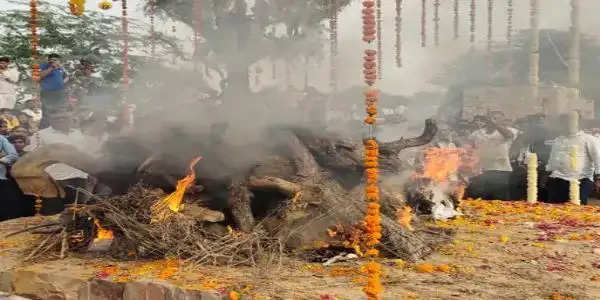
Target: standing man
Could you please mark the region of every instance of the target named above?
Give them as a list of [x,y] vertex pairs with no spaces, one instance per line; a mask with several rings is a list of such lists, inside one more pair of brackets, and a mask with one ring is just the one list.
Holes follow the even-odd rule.
[[490,200],[510,200],[510,194],[509,184],[512,171],[512,167],[510,163],[509,150],[517,134],[517,130],[502,125],[503,121],[498,119],[501,114],[492,114],[489,116],[476,116],[473,121],[479,129],[472,133],[470,138],[472,142],[480,161],[482,172],[483,173],[473,178],[466,191],[466,197],[473,198],[480,198]]
[[[19,157],[15,148],[14,147],[3,134],[0,134],[0,195],[3,207],[0,210],[0,221],[2,221],[13,218],[20,217],[22,213],[22,206],[19,200],[20,196],[19,191],[15,183],[9,176],[9,167],[16,162]],[[5,132],[6,125],[4,121],[0,119],[0,130]]]
[[48,57],[48,62],[41,64],[40,68],[41,70],[41,93],[40,93],[42,105],[42,119],[40,125],[40,129],[48,128],[48,114],[66,107],[66,103],[65,84],[69,81],[69,77],[60,63],[60,56],[57,54],[50,54]]
[[17,69],[10,66],[11,60],[7,57],[0,57],[0,109],[8,109],[10,110],[14,109],[16,98],[17,84],[19,77],[19,73]]
[[[553,203],[561,203],[569,201],[569,191],[570,181],[579,180],[580,196],[580,201],[582,205],[586,205],[589,197],[594,189],[594,181],[600,171],[600,147],[593,136],[579,130],[579,122],[580,116],[576,111],[568,115],[562,115],[559,123],[562,128],[560,136],[552,141],[552,146],[546,169],[550,173],[547,185],[548,193],[548,202]],[[573,160],[573,154],[576,154],[574,162]]]

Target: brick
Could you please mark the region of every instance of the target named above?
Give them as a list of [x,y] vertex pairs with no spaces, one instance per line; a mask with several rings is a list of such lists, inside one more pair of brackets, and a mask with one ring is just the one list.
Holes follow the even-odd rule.
[[81,286],[78,292],[78,300],[123,300],[124,284],[105,280],[95,279],[88,282]]

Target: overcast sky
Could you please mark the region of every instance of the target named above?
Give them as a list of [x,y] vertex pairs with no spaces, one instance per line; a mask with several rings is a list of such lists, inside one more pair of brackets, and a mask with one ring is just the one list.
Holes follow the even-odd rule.
[[[428,82],[444,65],[469,49],[469,12],[470,0],[459,0],[460,14],[460,40],[453,40],[453,0],[442,0],[439,10],[440,18],[440,47],[433,46],[433,0],[427,0],[427,48],[420,47],[421,0],[404,0],[402,44],[404,68],[396,68],[394,61],[394,38],[395,1],[383,1],[383,44],[384,66],[383,80],[378,84],[386,92],[409,95],[419,91],[440,88],[431,86]],[[344,10],[339,18],[339,67],[340,89],[356,85],[362,85],[361,54],[365,46],[361,41],[361,26],[360,3],[356,2]],[[570,22],[570,0],[537,0],[540,4],[540,28],[568,29]],[[588,35],[600,36],[600,19],[596,16],[600,8],[600,0],[580,0],[582,33]],[[506,43],[506,10],[508,0],[494,0],[493,29],[493,39],[495,43]],[[476,47],[485,47],[487,32],[487,0],[477,0],[476,36]],[[514,31],[529,28],[529,0],[513,0],[515,10],[513,20]],[[309,84],[327,90],[328,74],[326,65],[312,65],[310,71]],[[140,9],[144,0],[129,0],[130,17],[149,22]],[[179,38],[186,44],[191,36],[191,31],[181,24],[177,24]],[[157,20],[158,30],[168,30],[174,23],[168,20]],[[113,8],[102,13],[116,16],[120,15],[120,3],[115,3]],[[96,1],[87,0],[86,9],[100,11]],[[9,9],[17,7],[4,0],[0,0],[0,10]],[[50,2],[67,6],[67,0],[50,0]],[[299,72],[293,82],[300,83],[304,75]]]

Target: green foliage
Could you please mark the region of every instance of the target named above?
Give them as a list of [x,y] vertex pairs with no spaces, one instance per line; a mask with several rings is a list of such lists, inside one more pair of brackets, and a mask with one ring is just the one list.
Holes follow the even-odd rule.
[[[63,6],[56,5],[41,1],[38,6],[38,17],[39,49],[42,61],[48,53],[57,53],[63,57],[63,62],[68,69],[72,69],[79,59],[83,58],[92,59],[105,82],[108,86],[115,85],[119,82],[122,72],[121,45],[121,24],[119,18],[105,15],[98,12],[86,11],[82,17],[71,16],[66,1]],[[26,92],[32,88],[31,77],[32,52],[30,42],[30,30],[28,24],[30,18],[29,5],[23,2],[12,2],[20,8],[0,12],[0,55],[12,57],[21,73],[23,92]],[[142,65],[149,62],[149,57],[146,51],[149,47],[150,39],[147,34],[134,33],[149,31],[134,21],[130,21],[129,32],[129,58],[132,77],[139,70]],[[156,33],[156,42],[160,51],[173,51],[180,52],[174,41]]]
[[[319,58],[325,42],[322,35],[326,28],[324,21],[328,16],[328,0],[256,0],[252,1],[242,0],[202,0],[202,14],[201,35],[206,41],[202,46],[200,55],[208,64],[217,65],[224,65],[227,70],[236,69],[243,72],[245,68],[263,58],[282,59],[292,61],[296,58],[303,56]],[[163,15],[182,22],[194,28],[195,24],[195,18],[193,6],[194,0],[156,0],[157,11]],[[336,0],[340,11],[352,1],[348,0]]]

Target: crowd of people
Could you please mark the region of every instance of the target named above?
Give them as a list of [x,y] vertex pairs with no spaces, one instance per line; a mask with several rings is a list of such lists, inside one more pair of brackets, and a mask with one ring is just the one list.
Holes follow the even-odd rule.
[[461,121],[442,129],[435,141],[437,147],[459,147],[471,150],[478,162],[476,170],[462,170],[469,175],[466,197],[494,200],[522,200],[526,199],[528,153],[536,153],[538,160],[538,198],[542,201],[552,203],[563,203],[569,201],[569,187],[571,182],[577,181],[580,189],[580,203],[586,205],[590,197],[598,188],[600,169],[600,137],[597,130],[584,128],[579,112],[550,117],[538,113],[511,123],[500,110],[484,115],[475,116],[472,121]]
[[29,99],[17,102],[17,93],[20,87],[20,73],[9,57],[0,57],[0,195],[6,206],[0,212],[0,220],[33,214],[33,200],[24,194],[10,174],[11,167],[22,157],[40,147],[45,145],[59,143],[71,145],[88,153],[99,151],[102,143],[106,138],[106,116],[86,109],[85,98],[101,87],[100,80],[92,75],[94,71],[94,64],[89,59],[81,59],[70,74],[61,62],[61,57],[56,54],[49,54],[45,63],[40,64],[41,76],[39,84],[39,91],[34,91]]

